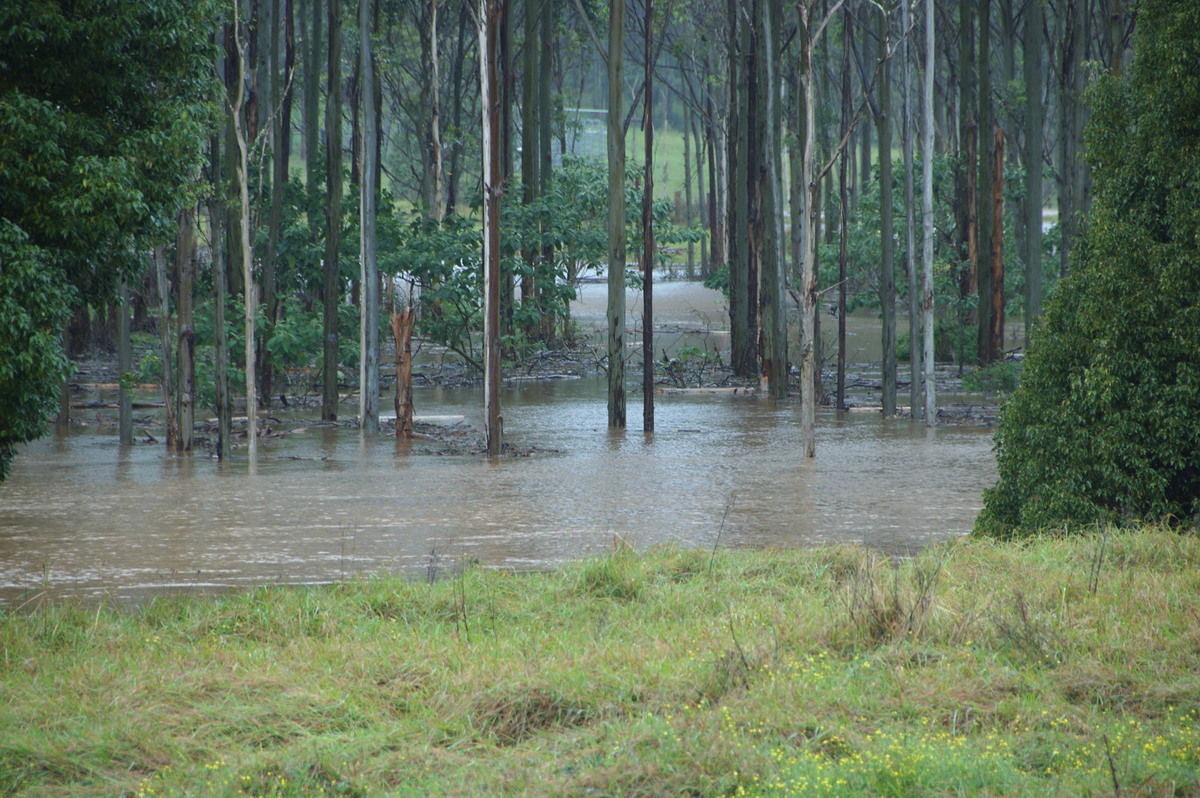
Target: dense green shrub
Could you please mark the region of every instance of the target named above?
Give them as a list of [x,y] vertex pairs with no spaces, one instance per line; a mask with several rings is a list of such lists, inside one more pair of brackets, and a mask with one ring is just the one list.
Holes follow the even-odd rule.
[[1200,219],[1196,194],[1200,181],[1200,59],[1200,4],[1147,0],[1139,12],[1137,56],[1127,76],[1107,76],[1095,90],[1087,140],[1088,157],[1094,169],[1095,202],[1068,276],[1049,305],[1043,326],[1035,332],[1020,386],[1003,411],[997,437],[999,483],[986,492],[976,532],[1003,537],[1063,524],[1194,517],[1200,509]]

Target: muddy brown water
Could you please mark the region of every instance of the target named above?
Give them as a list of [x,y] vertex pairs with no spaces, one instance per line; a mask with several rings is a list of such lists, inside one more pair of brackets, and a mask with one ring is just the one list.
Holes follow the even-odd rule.
[[[13,607],[47,589],[52,595],[140,602],[161,594],[213,591],[269,583],[324,583],[375,572],[399,572],[421,577],[445,575],[469,561],[518,570],[541,569],[609,549],[620,539],[638,548],[657,544],[795,547],[854,542],[902,554],[967,532],[980,506],[981,491],[995,480],[991,428],[922,426],[868,412],[819,412],[815,460],[799,456],[798,401],[699,393],[658,396],[656,433],[642,433],[639,393],[631,387],[628,430],[619,433],[606,429],[605,385],[601,377],[509,384],[502,394],[505,439],[534,454],[489,460],[470,454],[437,454],[445,444],[362,438],[356,429],[305,429],[304,417],[285,418],[280,428],[302,430],[262,444],[258,461],[169,456],[159,444],[119,447],[112,427],[81,426],[23,447],[6,482],[0,484],[0,602]],[[417,415],[482,429],[482,390],[417,389]]]

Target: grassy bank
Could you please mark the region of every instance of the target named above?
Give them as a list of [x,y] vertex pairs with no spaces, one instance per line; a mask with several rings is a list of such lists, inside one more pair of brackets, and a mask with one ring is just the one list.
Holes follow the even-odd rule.
[[71,604],[8,612],[0,617],[0,793],[19,795],[818,795],[1200,795],[1200,539],[1150,529],[1142,533],[1041,541],[1021,546],[970,540],[932,549],[899,565],[855,548],[776,552],[682,550],[620,551],[547,574],[514,576],[478,568],[433,585],[377,577],[316,589],[265,588],[225,598],[166,598],[138,611]]

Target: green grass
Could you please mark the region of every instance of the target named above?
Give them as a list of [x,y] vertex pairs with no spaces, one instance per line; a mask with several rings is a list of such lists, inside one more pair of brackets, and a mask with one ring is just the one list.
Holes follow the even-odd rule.
[[138,610],[72,603],[32,605],[0,614],[0,794],[73,796],[548,795],[1199,795],[1200,787],[1200,539],[1165,529],[1087,537],[1048,538],[1021,545],[966,539],[897,563],[853,547],[800,551],[621,550],[544,574],[514,575],[477,567],[433,585],[380,576],[312,589],[269,587],[219,598],[167,597]]

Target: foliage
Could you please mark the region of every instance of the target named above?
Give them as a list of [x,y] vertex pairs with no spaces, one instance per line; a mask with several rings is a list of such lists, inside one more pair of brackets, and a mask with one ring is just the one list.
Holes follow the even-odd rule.
[[210,110],[212,2],[76,0],[60,3],[14,0],[0,5],[0,330],[0,365],[5,387],[0,393],[0,479],[12,454],[12,445],[37,437],[67,369],[59,341],[64,319],[82,302],[112,296],[119,276],[140,269],[138,249],[165,236],[181,200],[181,189],[199,168],[200,146]]
[[967,391],[992,394],[999,393],[1011,394],[1018,387],[1023,361],[1011,360],[1000,360],[964,375],[963,380],[963,388]]
[[1003,537],[1063,523],[1194,517],[1200,509],[1200,317],[1200,215],[1196,214],[1195,189],[1200,175],[1200,83],[1192,66],[1200,59],[1200,43],[1193,34],[1200,24],[1200,6],[1156,1],[1144,3],[1139,12],[1137,56],[1127,77],[1107,76],[1096,91],[1086,140],[1095,178],[1095,200],[1083,237],[1073,252],[1072,272],[1059,286],[1041,327],[1035,330],[1021,385],[1003,411],[997,437],[999,483],[985,493],[985,506],[976,525],[977,532]]
[[44,430],[45,418],[55,409],[56,387],[69,375],[70,365],[61,348],[61,334],[75,296],[74,288],[59,281],[57,271],[47,267],[47,253],[35,246],[30,246],[24,233],[9,220],[0,218],[0,398],[0,479],[4,478],[14,455],[16,445],[40,436]]
[[1200,764],[1200,685],[1194,672],[1200,538],[1156,527],[1140,532],[1039,540],[1018,548],[968,538],[896,561],[856,547],[784,551],[667,548],[638,553],[625,548],[548,572],[521,575],[471,566],[427,585],[401,576],[362,576],[324,587],[269,586],[218,596],[165,595],[135,610],[114,602],[42,602],[32,593],[23,609],[0,612],[4,701],[0,703],[0,792],[6,795],[448,795],[471,796],[1098,795],[1125,792],[1160,796],[1191,790]]

